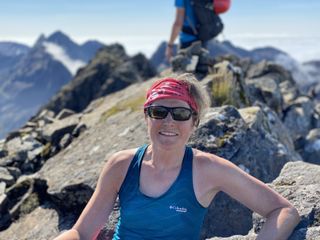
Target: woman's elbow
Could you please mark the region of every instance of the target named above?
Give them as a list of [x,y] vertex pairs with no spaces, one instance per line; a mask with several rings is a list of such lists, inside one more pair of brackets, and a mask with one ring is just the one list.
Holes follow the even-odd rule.
[[291,206],[290,208],[289,206],[290,215],[291,215],[293,220],[296,226],[297,224],[298,226],[299,221],[300,223],[301,218],[299,213],[297,209],[293,206]]

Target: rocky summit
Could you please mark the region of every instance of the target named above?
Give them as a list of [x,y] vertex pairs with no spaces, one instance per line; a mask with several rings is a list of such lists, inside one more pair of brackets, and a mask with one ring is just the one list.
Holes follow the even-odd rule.
[[[48,105],[44,106],[38,114],[27,122],[22,128],[8,135],[0,144],[0,239],[50,239],[72,226],[93,193],[100,171],[110,155],[122,149],[135,148],[148,141],[142,106],[145,100],[145,92],[159,76],[153,77],[155,72],[144,57],[139,55],[129,59],[119,45],[99,50],[96,58],[80,71],[70,84],[59,92]],[[311,95],[303,93],[290,73],[280,66],[268,61],[253,62],[249,60],[230,56],[215,58],[215,64],[210,67],[209,74],[203,78],[201,82],[211,96],[212,104],[189,141],[191,146],[226,158],[247,172],[265,182],[292,202],[301,215],[301,220],[289,240],[305,239],[314,240],[320,236],[320,197],[319,186],[320,180],[319,151],[320,131],[319,101]],[[201,239],[254,239],[261,228],[263,219],[223,193],[219,193],[211,204],[201,232]],[[110,239],[119,215],[119,208],[117,203],[112,214],[97,239]],[[116,56],[109,54],[116,51]],[[168,70],[160,76],[171,72]]]

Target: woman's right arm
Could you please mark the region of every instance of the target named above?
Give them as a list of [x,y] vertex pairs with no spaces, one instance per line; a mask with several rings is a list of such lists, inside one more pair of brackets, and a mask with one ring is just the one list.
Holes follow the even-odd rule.
[[127,151],[118,152],[109,159],[105,165],[101,173],[95,190],[92,196],[74,226],[69,230],[60,235],[53,240],[83,240],[92,239],[97,236],[104,225],[113,209],[114,204],[116,200],[118,192],[123,181],[134,152],[130,150],[125,150]]

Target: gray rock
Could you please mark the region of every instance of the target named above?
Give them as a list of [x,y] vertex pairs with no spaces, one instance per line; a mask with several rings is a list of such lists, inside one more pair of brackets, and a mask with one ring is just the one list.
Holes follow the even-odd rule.
[[7,186],[12,186],[10,185],[14,184],[15,180],[14,178],[6,168],[2,167],[0,167],[0,182],[5,182]]
[[[300,161],[296,162],[287,163],[282,170],[280,176],[271,183],[270,186],[290,201],[297,209],[301,217],[301,220],[290,240],[303,239],[312,240],[316,239],[315,236],[319,237],[320,229],[319,230],[320,220],[320,166]],[[263,221],[256,213],[254,216],[254,226],[255,232],[259,230]]]
[[283,121],[287,128],[290,130],[292,138],[295,140],[302,136],[306,136],[311,129],[313,128],[312,121],[313,116],[314,112],[314,105],[311,100],[307,97],[299,97],[287,108],[284,114]]
[[73,115],[68,117],[61,120],[55,120],[54,123],[47,125],[42,134],[42,136],[46,141],[51,142],[52,145],[57,146],[64,135],[68,133],[72,133],[72,132],[78,124],[80,120],[80,118],[79,120],[80,115]]
[[318,164],[320,165],[320,128],[315,128],[317,129],[312,129],[308,134],[305,139],[304,145],[301,150],[301,154],[304,160],[307,162]]
[[74,114],[75,114],[75,112],[69,109],[63,109],[57,114],[56,118],[57,120],[61,120]]
[[68,133],[64,135],[62,139],[61,139],[59,143],[59,147],[62,148],[62,149],[67,147],[72,141],[72,137],[70,133]]
[[[219,108],[212,108],[206,115],[204,120],[191,138],[190,141],[191,146],[204,151],[216,154],[231,161],[252,175],[265,182],[269,182],[277,177],[285,163],[302,159],[294,150],[294,147],[289,134],[275,113],[266,107],[264,108],[254,107],[242,109],[239,111],[233,107],[229,106]],[[225,194],[219,193],[213,202],[210,206],[209,211],[206,217],[201,237],[206,238],[216,236],[228,236],[236,234],[245,234],[252,228],[251,211],[240,204],[233,200]]]
[[51,239],[59,234],[59,232],[72,227],[75,218],[70,216],[65,218],[61,216],[58,212],[51,207],[46,205],[42,206],[37,208],[29,214],[23,217],[17,221],[12,224],[7,230],[0,232],[0,239],[25,240],[29,240],[31,239],[36,240]]

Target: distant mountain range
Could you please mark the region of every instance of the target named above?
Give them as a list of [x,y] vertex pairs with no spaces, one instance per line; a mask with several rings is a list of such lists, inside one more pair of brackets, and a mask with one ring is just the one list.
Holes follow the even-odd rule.
[[90,59],[96,54],[97,50],[105,45],[96,41],[89,41],[81,45],[76,44],[66,35],[59,30],[48,37],[41,35],[32,48],[21,44],[6,42],[0,42],[0,140],[7,133],[19,127],[29,119],[43,105],[56,93],[60,90],[62,86],[69,82],[79,69],[87,64]]
[[[82,100],[77,103],[68,98],[83,96],[83,93],[78,93],[73,90],[71,95],[70,90],[75,84],[84,83],[94,75],[104,73],[103,77],[112,76],[107,84],[103,82],[99,83],[100,89],[95,90],[88,99],[96,98],[105,94],[111,89],[120,89],[133,79],[139,79],[137,72],[140,67],[149,65],[143,57],[138,55],[130,59],[124,52],[121,47],[117,46],[106,48],[100,53],[99,58],[104,58],[108,51],[116,51],[124,65],[120,64],[113,57],[111,62],[115,61],[117,67],[110,67],[106,61],[106,69],[99,69],[99,64],[94,62],[87,65],[96,54],[104,45],[97,41],[88,41],[81,45],[77,44],[61,31],[57,31],[47,37],[42,34],[32,47],[12,42],[0,42],[0,140],[6,134],[22,125],[39,110],[41,106],[55,111],[59,111],[58,103],[63,107],[68,107],[76,111],[86,106],[87,102]],[[300,80],[299,86],[311,86],[320,81],[320,65],[318,60],[302,64],[298,62],[286,53],[273,47],[268,47],[248,50],[235,46],[230,41],[210,41],[208,49],[213,57],[225,55],[234,55],[240,58],[249,58],[255,62],[266,60],[272,61],[283,66],[293,74],[294,79]],[[159,71],[169,67],[169,63],[165,59],[166,42],[162,42],[151,57],[150,62]],[[88,76],[83,73],[77,74],[80,68],[92,69]],[[58,91],[68,83],[74,76],[77,80],[62,91]],[[153,74],[150,66],[148,68],[149,76]],[[135,76],[125,81],[126,75]]]

